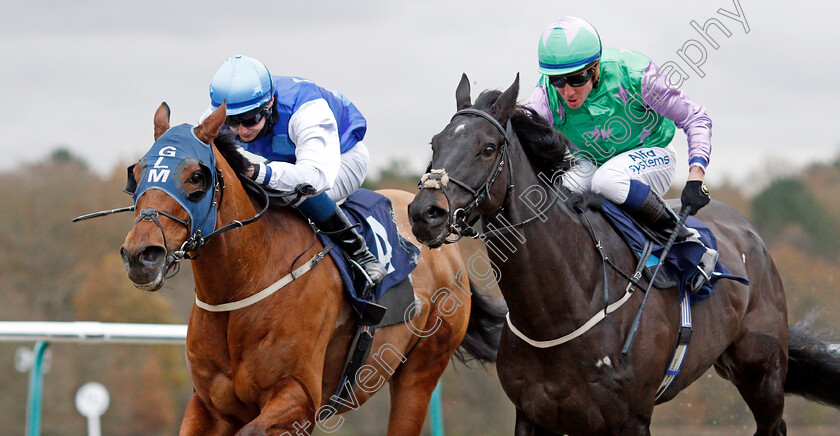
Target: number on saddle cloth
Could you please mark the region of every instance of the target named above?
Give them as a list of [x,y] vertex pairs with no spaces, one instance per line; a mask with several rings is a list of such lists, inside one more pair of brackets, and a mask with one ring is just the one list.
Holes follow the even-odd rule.
[[[385,267],[388,274],[369,295],[363,295],[366,285],[362,280],[355,280],[352,268],[341,251],[334,248],[330,253],[342,277],[345,292],[352,306],[363,319],[369,310],[379,310],[368,303],[372,301],[380,301],[387,290],[395,287],[408,277],[417,264],[420,250],[399,234],[390,200],[385,196],[366,189],[360,189],[345,200],[341,207],[351,223],[360,225],[356,229],[364,238],[367,245],[371,251]],[[329,243],[329,236],[319,235],[323,243]],[[383,314],[368,314],[377,317],[376,324],[381,320]]]

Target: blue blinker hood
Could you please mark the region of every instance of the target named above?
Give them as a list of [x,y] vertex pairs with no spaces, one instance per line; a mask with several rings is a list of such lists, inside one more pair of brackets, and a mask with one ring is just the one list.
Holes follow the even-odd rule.
[[[202,235],[206,236],[215,230],[216,222],[215,187],[217,183],[215,157],[211,146],[200,141],[194,134],[192,125],[184,124],[171,128],[162,134],[140,161],[141,175],[133,194],[135,208],[140,197],[146,192],[152,189],[161,190],[177,201],[190,215],[190,236],[194,235],[199,229]],[[184,168],[191,163],[199,164],[205,172],[205,188],[190,195],[184,186],[181,177]]]

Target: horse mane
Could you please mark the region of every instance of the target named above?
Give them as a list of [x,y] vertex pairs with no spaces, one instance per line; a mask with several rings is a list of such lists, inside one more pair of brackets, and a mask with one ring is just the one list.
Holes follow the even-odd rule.
[[244,173],[252,166],[252,162],[240,152],[241,148],[234,132],[226,130],[218,135],[214,141],[214,144],[236,175],[243,183],[246,193],[251,200],[257,201],[259,205],[264,205],[264,196],[268,190],[269,202],[271,208],[284,208],[289,206],[288,199],[282,194],[267,188],[264,191],[254,187],[253,182],[246,184],[243,180],[248,178]]
[[239,145],[235,138],[235,133],[226,130],[219,133],[219,134],[214,141],[214,144],[221,154],[237,175],[243,175],[247,169],[251,166],[251,162],[243,155],[239,151]]
[[[542,172],[550,175],[558,171],[566,171],[570,166],[570,162],[567,156],[570,141],[562,134],[554,129],[551,124],[532,109],[518,104],[511,118],[511,124],[530,163],[536,172]],[[478,109],[489,110],[503,92],[496,90],[488,90],[481,93],[475,102],[474,108]]]

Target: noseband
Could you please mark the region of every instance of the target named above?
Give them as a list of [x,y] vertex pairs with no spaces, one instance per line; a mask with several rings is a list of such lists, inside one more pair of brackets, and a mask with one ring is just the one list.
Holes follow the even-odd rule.
[[[262,194],[264,203],[263,209],[250,218],[242,221],[234,220],[206,235],[202,236],[200,227],[184,241],[179,250],[167,254],[168,269],[176,267],[170,277],[178,272],[182,258],[193,259],[198,257],[200,248],[206,244],[211,238],[220,234],[252,223],[258,220],[265,214],[271,203],[271,196],[263,187],[247,177],[241,177],[240,180],[247,189],[246,184],[251,184],[250,188]],[[153,221],[161,231],[164,241],[164,245],[166,248],[166,236],[162,226],[157,219],[158,213],[186,226],[188,233],[190,229],[190,223],[165,212],[150,208],[144,208],[138,212],[138,217],[134,224],[135,225],[141,221]],[[217,181],[214,194],[218,194],[219,200],[212,203],[212,207],[218,207],[223,197],[225,185],[222,173],[217,168]],[[191,251],[195,254],[190,255]]]
[[[468,218],[475,207],[486,197],[490,197],[490,190],[504,169],[506,161],[509,168],[511,166],[508,151],[512,130],[510,118],[504,128],[496,119],[486,112],[478,109],[468,108],[457,111],[453,116],[449,123],[457,116],[466,115],[478,116],[490,122],[504,138],[495,171],[491,173],[479,187],[475,189],[461,181],[448,175],[444,169],[433,169],[431,161],[426,172],[422,177],[419,188],[440,189],[447,200],[447,208],[451,211],[451,202],[445,189],[450,181],[472,194],[473,199],[467,206],[457,209],[451,213],[449,233],[456,236],[445,239],[443,243],[455,243],[463,237],[475,238],[480,235],[472,227],[478,219],[478,215],[473,216],[468,222]],[[505,195],[511,191],[514,185],[510,184]]]

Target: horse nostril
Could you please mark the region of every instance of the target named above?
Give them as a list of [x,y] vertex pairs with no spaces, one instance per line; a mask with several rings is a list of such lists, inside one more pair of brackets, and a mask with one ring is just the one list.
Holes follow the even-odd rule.
[[138,260],[144,264],[149,265],[158,265],[163,262],[166,252],[164,248],[160,246],[149,246],[144,249],[140,252],[138,256]]
[[446,211],[442,208],[437,206],[432,206],[427,209],[426,213],[426,217],[429,222],[438,221],[444,219],[446,215]]

